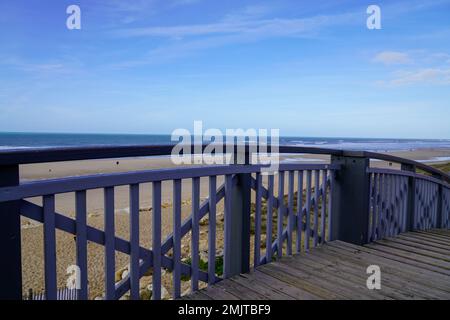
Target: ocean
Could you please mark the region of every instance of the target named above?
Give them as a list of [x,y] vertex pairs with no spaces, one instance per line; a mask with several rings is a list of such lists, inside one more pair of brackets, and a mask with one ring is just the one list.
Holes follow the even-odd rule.
[[[172,144],[176,142],[171,141],[171,136],[166,134],[86,134],[52,133],[0,133],[0,150],[11,149],[32,148],[55,147],[84,146],[127,145],[147,145]],[[280,137],[280,144],[350,150],[363,150],[379,152],[388,151],[402,151],[424,149],[450,149],[450,139],[382,139],[360,138],[337,138],[315,137]]]

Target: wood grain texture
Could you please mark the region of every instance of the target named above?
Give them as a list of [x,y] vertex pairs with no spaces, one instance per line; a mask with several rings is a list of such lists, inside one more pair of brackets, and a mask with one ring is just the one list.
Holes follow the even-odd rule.
[[[450,230],[433,230],[429,232],[416,232],[404,233],[400,237],[381,240],[365,246],[360,246],[339,241],[333,241],[290,257],[283,257],[273,262],[258,266],[249,273],[232,277],[184,298],[188,299],[211,299],[220,300],[233,298],[241,300],[255,299],[260,300],[272,299],[293,300],[333,299],[396,300],[441,300],[450,299],[450,274],[448,268],[448,262],[450,258],[450,247],[444,244],[446,238],[450,245]],[[381,290],[369,290],[365,284],[369,275],[366,271],[369,265],[379,265],[381,272]],[[437,243],[427,242],[427,237],[441,240]]]

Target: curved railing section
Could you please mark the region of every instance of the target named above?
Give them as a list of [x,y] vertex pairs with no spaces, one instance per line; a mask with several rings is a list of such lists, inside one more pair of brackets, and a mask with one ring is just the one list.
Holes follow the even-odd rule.
[[[3,237],[0,242],[3,261],[11,261],[2,268],[13,274],[0,291],[0,295],[11,298],[22,297],[20,254],[20,215],[43,224],[45,299],[60,299],[57,274],[56,229],[74,235],[76,240],[76,263],[80,270],[80,285],[75,296],[79,299],[89,299],[88,266],[88,242],[96,243],[104,248],[104,299],[118,299],[127,294],[132,299],[140,299],[140,279],[152,271],[152,299],[160,299],[162,270],[171,271],[172,281],[171,296],[175,299],[182,295],[181,284],[187,277],[190,281],[190,292],[282,257],[303,251],[335,239],[361,244],[396,235],[406,231],[450,227],[450,177],[435,169],[413,161],[374,153],[283,146],[279,146],[279,153],[298,153],[325,154],[330,156],[330,163],[306,164],[281,163],[275,176],[261,173],[262,166],[257,164],[181,167],[118,173],[101,174],[23,182],[18,181],[19,165],[28,163],[157,155],[169,155],[173,146],[139,146],[135,147],[122,147],[43,149],[0,152],[0,212],[6,221],[0,231],[14,237]],[[129,186],[129,239],[117,237],[115,230],[115,190],[116,186]],[[145,247],[140,240],[140,210],[140,184],[151,184],[152,201],[151,220],[151,247]],[[87,190],[103,189],[104,201],[104,231],[87,225]],[[171,232],[165,237],[162,232],[162,183],[172,183]],[[75,218],[71,218],[55,210],[55,196],[63,193],[74,193]],[[117,282],[115,256],[117,251],[129,256],[129,273]],[[190,180],[191,207],[186,219],[182,220],[182,187],[185,180]],[[383,169],[370,167],[370,159],[401,163],[401,170]],[[223,271],[218,271],[216,263],[217,236],[220,231],[223,235]],[[207,238],[207,268],[200,266],[200,237]],[[200,178],[207,179],[207,198],[201,202]],[[189,260],[182,259],[181,245],[189,240]],[[223,226],[216,206],[223,200]],[[41,197],[42,205],[29,201],[33,197]],[[207,232],[200,232],[201,221],[206,221]],[[419,168],[425,171],[426,175],[415,172]]]

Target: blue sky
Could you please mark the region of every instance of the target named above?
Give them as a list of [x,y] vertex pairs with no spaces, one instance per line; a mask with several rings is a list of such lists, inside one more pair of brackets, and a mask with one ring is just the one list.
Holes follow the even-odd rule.
[[[288,0],[266,1],[168,0],[52,0],[2,0],[0,7],[0,131],[116,133],[170,133],[177,128],[192,129],[194,120],[202,120],[205,128],[279,128],[281,135],[312,136],[424,138],[450,138],[450,0],[408,1],[310,1]],[[366,28],[367,8],[371,3],[381,7],[382,30],[370,30]],[[82,30],[66,29],[66,8],[73,4],[80,5]]]

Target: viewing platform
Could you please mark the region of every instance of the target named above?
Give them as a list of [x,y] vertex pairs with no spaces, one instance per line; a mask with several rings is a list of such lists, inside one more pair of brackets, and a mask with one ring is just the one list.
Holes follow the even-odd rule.
[[[165,168],[120,172],[112,172],[20,181],[22,165],[80,160],[111,159],[138,157],[169,156],[174,146],[164,145],[12,150],[0,150],[0,274],[5,274],[0,291],[0,299],[23,299],[26,295],[25,278],[42,277],[45,290],[38,299],[144,299],[288,299],[448,299],[450,287],[450,175],[416,161],[379,153],[286,146],[276,147],[278,154],[318,154],[328,156],[328,161],[319,163],[281,162],[273,174],[263,174],[263,165],[250,163],[252,154],[262,152],[248,145],[230,150],[246,162],[241,164],[173,166]],[[76,294],[64,294],[66,265],[60,265],[59,260],[71,255],[77,271]],[[29,251],[26,256],[22,256],[27,239],[22,237],[26,230],[21,226],[24,219],[39,227],[40,237],[35,234],[31,244],[42,241],[42,249]],[[100,193],[102,201],[101,224],[89,224],[89,203],[92,192]],[[367,268],[372,265],[379,266],[381,274],[381,290],[369,290],[366,285]],[[117,193],[126,189],[127,213],[117,214]],[[59,211],[57,203],[60,195],[71,195],[66,200],[73,209],[73,214]],[[204,151],[208,145],[188,145],[189,155]],[[124,265],[116,265],[117,257],[127,264],[126,272],[117,273]],[[59,246],[63,236],[70,236],[71,242],[65,246]],[[151,198],[151,207],[143,208],[142,200]],[[118,234],[118,218],[127,233]],[[24,265],[22,260],[31,258],[33,263]],[[142,286],[143,280],[146,288],[143,296]],[[62,256],[57,248],[65,249]],[[385,161],[386,167],[378,166]]]

